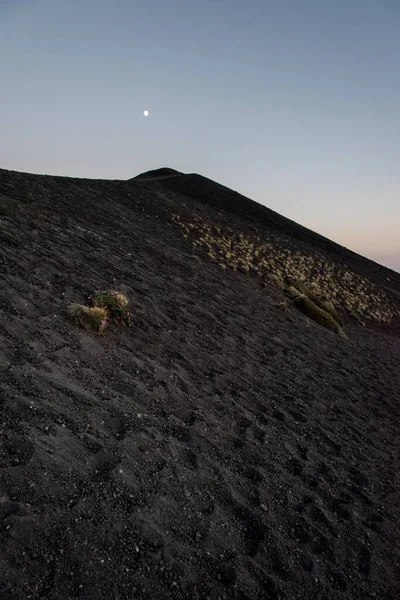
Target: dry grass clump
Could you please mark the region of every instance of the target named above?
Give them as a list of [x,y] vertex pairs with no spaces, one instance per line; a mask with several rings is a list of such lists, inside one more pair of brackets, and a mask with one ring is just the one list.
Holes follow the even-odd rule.
[[316,305],[325,312],[329,313],[340,326],[344,325],[342,319],[336,310],[332,302],[326,298],[326,296],[316,284],[315,282],[308,286],[303,283],[305,282],[297,281],[291,281],[292,285],[284,289],[286,293],[292,299],[301,294],[307,297]]
[[273,273],[269,273],[265,275],[264,276],[264,281],[271,284],[272,285],[277,288],[283,290],[285,289],[285,284],[282,278],[279,276]]
[[96,307],[90,307],[75,303],[71,303],[68,308],[68,315],[74,323],[88,331],[99,333],[103,333],[104,330],[107,324],[108,314],[106,308]]
[[330,314],[335,321],[341,326],[343,325],[343,321],[340,315],[339,315],[331,301],[321,299],[318,295],[313,294],[308,297],[312,301],[321,309]]
[[273,285],[282,289],[284,282],[309,298],[322,310],[329,313],[339,324],[340,318],[337,311],[345,311],[358,321],[373,320],[383,323],[390,323],[394,317],[400,316],[400,310],[387,295],[370,281],[351,271],[344,265],[328,260],[320,254],[309,254],[291,250],[278,241],[267,241],[259,236],[248,236],[236,232],[229,228],[222,228],[211,225],[196,215],[187,223],[176,213],[171,219],[180,229],[185,239],[191,242],[193,248],[201,249],[222,268],[254,274]]
[[123,325],[128,326],[132,326],[132,319],[131,315],[127,309],[128,301],[127,296],[116,290],[103,290],[101,291],[96,291],[88,297],[88,301],[91,306],[105,308],[108,314],[108,318]]
[[[342,337],[346,337],[342,327],[342,320],[331,303],[329,301],[323,300],[317,292],[312,290],[300,282],[296,282],[296,288],[292,285],[285,288],[285,293],[300,310],[309,317],[323,326],[335,332]],[[284,301],[278,306],[281,307]],[[306,295],[305,291],[309,292]]]
[[108,290],[104,291],[96,291],[88,297],[89,306],[74,303],[69,305],[68,310],[68,314],[75,324],[89,331],[99,333],[103,333],[109,321],[111,320],[128,327],[132,326],[132,319],[131,314],[127,311],[128,299],[124,294],[115,290]]
[[319,291],[314,283],[312,286],[308,286],[301,280],[297,280],[288,276],[286,279],[288,287],[284,289],[291,289],[297,292],[297,295],[303,294],[307,296],[316,295],[320,292]]
[[91,306],[104,308],[107,310],[109,319],[116,321],[128,326],[131,324],[131,314],[127,311],[128,299],[124,294],[115,290],[105,290],[101,291],[96,291],[88,297],[88,301]]
[[299,294],[293,300],[294,304],[306,315],[321,325],[333,331],[342,337],[346,337],[346,336],[342,328],[332,315],[318,306],[309,298],[303,294]]
[[93,302],[94,305],[99,306],[106,307],[111,310],[125,309],[128,304],[128,300],[126,296],[122,293],[118,291],[114,290],[109,290],[105,291],[97,291],[89,296],[89,300]]
[[301,293],[298,289],[293,286],[287,286],[289,287],[285,288],[285,292],[288,296],[289,298],[293,300],[297,297],[301,295]]

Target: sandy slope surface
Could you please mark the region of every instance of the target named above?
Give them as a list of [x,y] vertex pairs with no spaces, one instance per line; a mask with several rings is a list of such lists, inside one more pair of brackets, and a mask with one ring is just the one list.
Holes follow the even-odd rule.
[[[400,597],[400,488],[399,483],[400,339],[396,333],[345,323],[348,341],[310,322],[293,308],[285,314],[276,307],[283,293],[241,273],[224,272],[203,257],[196,258],[169,219],[185,201],[186,208],[245,229],[248,225],[240,215],[229,214],[155,181],[154,187],[138,182],[111,182],[42,177],[0,171],[0,596],[3,600],[144,599],[373,599],[390,600]],[[110,327],[102,337],[80,331],[69,322],[65,311],[69,302],[83,302],[90,291],[107,287],[119,288],[129,296],[134,322],[132,330]],[[370,263],[371,277],[395,280],[395,275]],[[348,253],[347,260],[368,272],[368,263]]]

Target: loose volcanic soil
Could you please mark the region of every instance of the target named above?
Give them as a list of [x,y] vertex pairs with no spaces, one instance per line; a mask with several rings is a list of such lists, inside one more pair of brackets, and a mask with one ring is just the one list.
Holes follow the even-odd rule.
[[[0,596],[2,600],[261,599],[275,600],[368,599],[393,600],[400,597],[400,487],[399,483],[400,343],[398,322],[389,327],[363,327],[345,316],[346,340],[310,321],[292,306],[285,313],[277,307],[284,294],[275,287],[261,285],[255,276],[221,269],[201,251],[194,251],[171,220],[172,214],[184,212],[246,232],[255,227],[262,236],[273,234],[289,246],[324,252],[399,298],[400,276],[329,241],[205,178],[165,169],[127,181],[101,181],[31,175],[0,170]],[[112,288],[128,296],[134,324],[131,329],[111,325],[102,336],[85,332],[68,321],[68,303],[83,302],[92,291]]]

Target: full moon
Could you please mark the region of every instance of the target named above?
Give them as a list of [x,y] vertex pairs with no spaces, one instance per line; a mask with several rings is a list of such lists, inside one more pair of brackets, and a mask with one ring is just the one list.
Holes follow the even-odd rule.
[[144,113],[143,113],[145,117],[147,117],[149,113],[147,110],[144,110]]

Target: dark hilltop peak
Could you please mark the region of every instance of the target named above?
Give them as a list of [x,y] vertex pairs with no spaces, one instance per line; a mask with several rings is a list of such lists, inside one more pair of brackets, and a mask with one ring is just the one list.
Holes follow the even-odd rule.
[[140,174],[132,179],[160,179],[160,178],[176,176],[182,175],[184,174],[180,172],[171,168],[165,167],[157,169],[148,171]]

